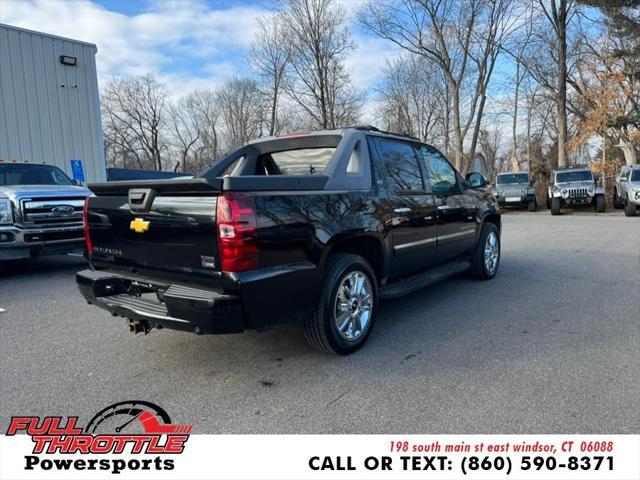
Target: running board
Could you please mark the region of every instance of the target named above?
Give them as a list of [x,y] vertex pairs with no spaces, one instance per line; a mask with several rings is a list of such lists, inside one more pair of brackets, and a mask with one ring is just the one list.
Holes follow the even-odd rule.
[[428,270],[429,271],[401,279],[382,287],[379,294],[380,299],[390,299],[397,298],[437,282],[453,275],[466,271],[471,267],[471,263],[466,260],[456,260]]

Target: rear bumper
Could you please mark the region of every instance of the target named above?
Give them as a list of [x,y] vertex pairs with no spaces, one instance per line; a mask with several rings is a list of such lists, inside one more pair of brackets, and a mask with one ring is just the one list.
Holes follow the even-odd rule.
[[76,281],[80,291],[88,302],[108,311],[114,316],[124,317],[133,321],[145,331],[149,328],[160,327],[206,334],[238,333],[246,329],[240,301],[238,297],[217,292],[176,285],[157,284],[146,282],[138,282],[122,275],[92,270],[84,270],[76,273]]

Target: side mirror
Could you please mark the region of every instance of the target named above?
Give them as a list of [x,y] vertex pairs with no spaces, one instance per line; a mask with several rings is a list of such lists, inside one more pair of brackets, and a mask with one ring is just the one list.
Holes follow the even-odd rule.
[[482,174],[478,172],[473,172],[466,175],[465,179],[471,188],[482,188],[488,184],[486,177]]

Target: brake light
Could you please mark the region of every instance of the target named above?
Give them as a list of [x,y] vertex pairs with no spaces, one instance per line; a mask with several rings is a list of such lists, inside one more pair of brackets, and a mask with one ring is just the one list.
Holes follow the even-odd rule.
[[93,246],[90,234],[90,231],[88,219],[88,215],[89,203],[90,197],[86,197],[85,199],[83,211],[83,225],[84,235],[86,246],[87,251],[89,255],[93,255]]
[[221,270],[227,272],[238,272],[252,270],[258,268],[257,219],[255,202],[252,197],[244,195],[233,195],[228,193],[218,197],[217,210],[217,220],[219,251],[221,262]]

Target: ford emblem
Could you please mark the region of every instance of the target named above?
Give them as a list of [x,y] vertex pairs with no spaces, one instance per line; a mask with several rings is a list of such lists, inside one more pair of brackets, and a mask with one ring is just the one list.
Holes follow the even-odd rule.
[[72,215],[74,212],[74,207],[69,205],[61,205],[55,207],[51,209],[52,212],[56,214],[65,216]]

